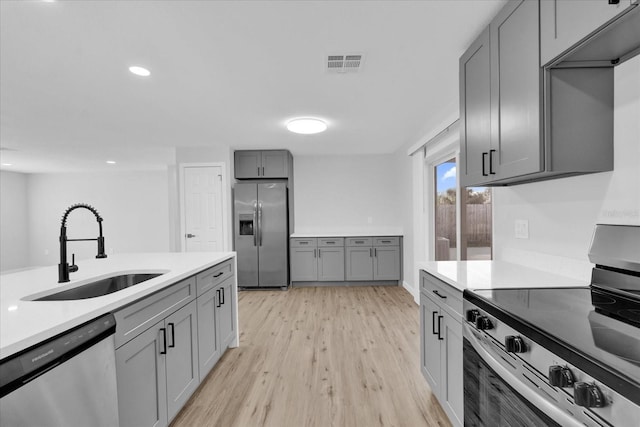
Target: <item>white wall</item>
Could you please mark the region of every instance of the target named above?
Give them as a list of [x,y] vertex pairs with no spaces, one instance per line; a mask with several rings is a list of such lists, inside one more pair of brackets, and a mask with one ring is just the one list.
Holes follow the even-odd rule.
[[0,271],[4,271],[23,268],[29,266],[28,242],[29,244],[27,175],[25,174],[2,171],[0,177]]
[[[598,223],[631,224],[640,225],[640,55],[633,59],[615,68],[614,125],[614,171],[495,189],[494,194],[494,258],[549,269],[561,274],[588,279],[591,266],[588,261],[587,254],[594,226]],[[514,222],[517,218],[529,221],[529,239],[514,239]]]
[[304,233],[371,231],[375,233],[385,230],[401,233],[403,223],[399,214],[404,207],[400,202],[398,173],[394,155],[361,155],[357,156],[298,156],[294,157],[295,203],[295,232]]
[[[29,232],[30,266],[38,266],[58,264],[59,248],[58,240],[62,215],[69,206],[76,203],[87,203],[95,207],[103,218],[103,231],[107,254],[137,252],[169,252],[169,217],[167,184],[168,176],[166,171],[146,171],[142,172],[109,172],[62,174],[33,174],[28,176]],[[98,228],[95,218],[89,211],[82,209],[71,212],[67,222],[69,238],[93,238],[98,236]],[[69,255],[76,253],[76,260],[95,257],[97,249],[97,242],[70,242],[68,248]]]

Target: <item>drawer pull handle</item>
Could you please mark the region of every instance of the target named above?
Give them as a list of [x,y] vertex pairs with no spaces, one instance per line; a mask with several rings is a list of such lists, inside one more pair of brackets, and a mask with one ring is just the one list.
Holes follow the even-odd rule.
[[168,322],[168,327],[172,328],[171,329],[171,335],[172,343],[167,347],[171,348],[174,348],[175,346],[175,324],[171,322],[169,324]]
[[382,243],[391,243],[391,241],[389,240],[381,240]]
[[329,244],[335,244],[335,241],[327,241],[324,243]]
[[439,333],[436,329],[436,320],[435,318],[437,313],[438,313],[437,311],[433,311],[432,314],[432,334],[435,335],[439,335]]
[[215,278],[219,277],[225,273],[223,272],[219,272],[219,273],[214,275],[213,277]]
[[443,295],[438,292],[438,290],[433,290],[434,295],[435,294],[442,299],[446,299],[448,297],[445,295]]
[[160,331],[162,331],[163,337],[163,350],[160,351],[161,356],[162,355],[166,354],[167,350],[167,340],[166,329],[164,328],[160,328]]
[[364,244],[364,241],[360,240],[354,242],[357,244]]
[[303,241],[298,243],[301,245],[306,245],[310,242]]

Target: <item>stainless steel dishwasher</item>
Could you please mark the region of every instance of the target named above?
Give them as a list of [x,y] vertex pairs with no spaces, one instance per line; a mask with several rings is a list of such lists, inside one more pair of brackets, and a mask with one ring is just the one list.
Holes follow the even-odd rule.
[[115,317],[109,313],[0,361],[0,426],[4,427],[103,426],[113,427],[118,425],[118,413],[114,341]]

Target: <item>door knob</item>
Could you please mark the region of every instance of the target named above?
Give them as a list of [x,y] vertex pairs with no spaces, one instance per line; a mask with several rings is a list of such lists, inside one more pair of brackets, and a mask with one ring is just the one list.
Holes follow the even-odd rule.
[[196,237],[196,235],[189,233],[188,232],[185,236],[187,237],[185,238],[192,238]]

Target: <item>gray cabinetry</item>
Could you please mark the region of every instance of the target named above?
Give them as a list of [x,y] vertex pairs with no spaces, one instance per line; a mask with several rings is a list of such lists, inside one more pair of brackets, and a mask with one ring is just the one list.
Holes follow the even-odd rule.
[[116,371],[118,388],[119,426],[147,426],[162,427],[171,422],[197,388],[202,379],[236,337],[236,303],[233,260],[228,260],[120,309],[114,313],[118,327],[116,333]]
[[297,239],[291,239],[291,256],[290,260],[291,264],[291,282],[304,281],[318,281],[317,244],[317,239],[313,238]]
[[116,350],[116,365],[118,388],[118,401],[120,422],[120,426],[165,426],[173,418],[199,385],[197,345],[196,334],[197,328],[195,300],[170,315]]
[[371,245],[365,246],[357,246],[348,246],[346,249],[346,280],[359,281],[373,280],[373,249]]
[[558,177],[613,170],[613,128],[612,75],[608,69],[582,68],[544,69],[540,67],[540,21],[539,2],[534,0],[510,0],[480,36],[460,58],[461,170],[460,178],[462,186],[485,185],[508,185]]
[[381,247],[374,247],[373,268],[373,280],[400,280],[400,252],[399,247],[389,247],[383,246]]
[[542,0],[540,4],[540,26],[541,54],[540,62],[542,66],[548,64],[609,21],[625,11],[632,4],[631,0],[622,0],[615,4],[607,0]]
[[420,280],[421,368],[422,373],[454,426],[463,426],[463,401],[462,354],[463,341],[462,334],[462,297],[461,292],[421,271]]
[[164,326],[164,321],[161,321],[116,350],[116,358],[119,422],[121,427],[161,427],[168,425],[167,416],[166,359],[161,354],[164,350],[164,336],[161,330]]
[[291,240],[291,274],[292,282],[313,282],[344,281],[345,277],[344,246],[344,238],[306,238],[302,239],[296,238]]
[[198,294],[197,303],[198,333],[198,346],[199,364],[198,369],[200,382],[202,381],[215,365],[226,349],[231,343],[235,336],[235,312],[237,308],[234,304],[233,293],[233,277],[228,275],[224,281],[216,281],[215,276],[222,277],[220,271],[227,271],[225,265],[212,268],[198,275],[198,288],[213,281],[213,287],[207,287],[206,292]]
[[177,414],[197,388],[199,384],[197,326],[196,302],[193,301],[165,319],[165,325],[167,338],[166,361],[167,406],[168,420],[172,420]]
[[274,178],[288,178],[291,174],[291,154],[285,150],[240,150],[234,152],[235,179]]
[[466,181],[482,183],[487,180],[490,172],[487,158],[491,153],[491,94],[490,90],[491,78],[491,72],[489,42],[489,27],[487,27],[480,36],[468,49],[460,59],[460,101],[461,147],[460,158],[462,185]]

